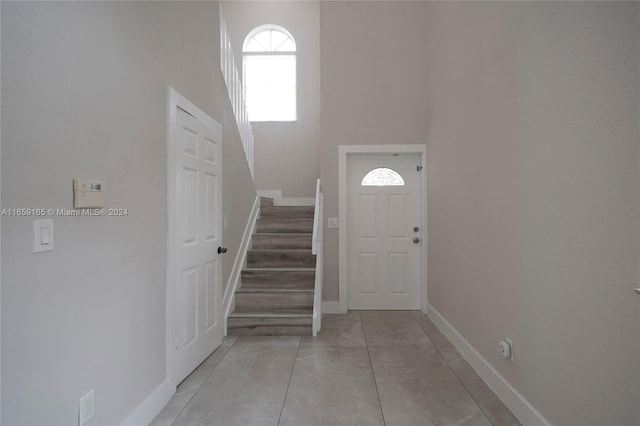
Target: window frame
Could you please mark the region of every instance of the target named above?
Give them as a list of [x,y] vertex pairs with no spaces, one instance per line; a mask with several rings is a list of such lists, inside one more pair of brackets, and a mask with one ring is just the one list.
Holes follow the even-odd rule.
[[[294,60],[294,71],[295,81],[294,88],[295,93],[293,101],[294,103],[294,119],[279,119],[257,120],[248,119],[253,123],[293,123],[298,121],[298,93],[297,58],[297,44],[295,39],[291,33],[285,28],[281,26],[273,24],[265,24],[257,27],[250,31],[243,42],[242,53],[242,78],[244,83],[245,99],[247,99],[246,68],[247,61],[244,59],[248,56],[261,56],[265,57],[286,56],[293,56]],[[293,44],[293,50],[281,51],[274,50],[256,51],[247,51],[247,46],[257,35],[267,31],[277,31],[284,34]]]
[[[405,186],[405,181],[401,174],[395,170],[389,167],[377,167],[367,172],[362,179],[360,186],[365,187],[396,187]],[[365,181],[370,178],[374,179],[374,173],[378,171],[390,174],[394,178],[398,179],[397,183],[395,182],[386,183],[384,182],[374,182],[370,183]]]

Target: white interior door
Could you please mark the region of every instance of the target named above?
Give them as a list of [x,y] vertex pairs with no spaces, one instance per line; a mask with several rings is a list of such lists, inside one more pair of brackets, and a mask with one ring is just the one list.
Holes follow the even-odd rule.
[[176,297],[176,345],[175,370],[177,383],[181,381],[201,363],[222,342],[221,299],[221,262],[217,249],[221,245],[222,225],[221,192],[221,133],[178,108],[176,131],[176,170],[176,214],[177,224],[175,293]]
[[348,309],[409,309],[416,310],[421,308],[421,264],[420,260],[422,239],[421,200],[421,172],[416,169],[421,163],[421,156],[417,154],[354,154],[347,157],[347,265]]

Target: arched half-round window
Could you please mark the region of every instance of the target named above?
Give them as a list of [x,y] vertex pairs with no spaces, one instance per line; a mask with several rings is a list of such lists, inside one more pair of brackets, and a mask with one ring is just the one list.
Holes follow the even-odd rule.
[[295,41],[291,35],[285,28],[274,25],[264,25],[256,28],[246,37],[243,47],[243,66],[246,102],[250,121],[296,121],[297,117],[296,104],[296,46]]
[[393,170],[388,168],[376,168],[367,173],[362,180],[361,186],[404,186],[405,182],[400,174]]

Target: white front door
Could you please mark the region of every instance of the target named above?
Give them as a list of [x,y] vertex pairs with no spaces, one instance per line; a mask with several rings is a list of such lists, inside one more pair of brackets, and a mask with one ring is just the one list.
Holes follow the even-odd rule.
[[422,238],[421,201],[421,171],[416,170],[421,164],[421,154],[352,154],[347,157],[347,265],[348,309],[407,309],[416,310],[421,308],[421,266],[420,262]]
[[221,299],[221,261],[217,250],[221,243],[222,228],[221,189],[221,131],[209,126],[178,108],[175,139],[176,177],[175,181],[177,234],[175,251],[176,255],[176,275],[174,279],[176,303],[176,347],[175,370],[177,383],[181,381],[199,365],[222,342]]

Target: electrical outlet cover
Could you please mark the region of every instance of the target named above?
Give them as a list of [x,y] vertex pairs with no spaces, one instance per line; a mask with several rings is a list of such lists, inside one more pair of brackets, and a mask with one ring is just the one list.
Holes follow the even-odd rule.
[[512,340],[508,338],[503,339],[509,344],[510,348],[510,358],[509,356],[510,361],[514,362],[514,344]]
[[93,417],[94,413],[94,391],[93,389],[82,397],[80,399],[79,414],[79,418],[78,422],[79,426],[83,426]]

